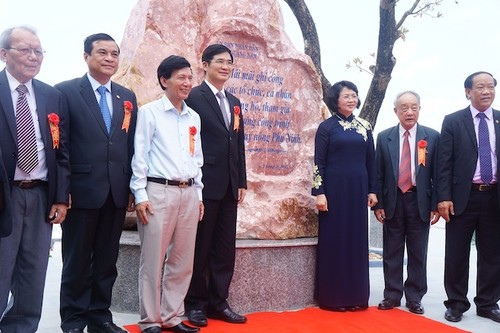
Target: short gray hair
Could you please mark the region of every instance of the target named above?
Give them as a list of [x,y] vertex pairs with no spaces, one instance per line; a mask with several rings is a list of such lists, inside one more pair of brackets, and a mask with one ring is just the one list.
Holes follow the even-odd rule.
[[406,90],[408,91],[404,91],[397,94],[396,97],[394,101],[394,106],[396,106],[398,101],[402,96],[406,94],[410,94],[414,95],[417,99],[418,105],[420,105],[420,98],[419,94],[414,91],[410,90]]
[[12,34],[14,30],[19,29],[25,30],[28,31],[37,36],[37,33],[35,29],[29,26],[25,25],[23,25],[19,26],[11,27],[3,31],[0,36],[0,48],[7,49],[11,47],[12,39]]

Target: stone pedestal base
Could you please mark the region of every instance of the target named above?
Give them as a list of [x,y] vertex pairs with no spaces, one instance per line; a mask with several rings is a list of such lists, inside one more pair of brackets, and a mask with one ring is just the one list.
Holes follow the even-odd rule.
[[[262,311],[275,311],[297,309],[303,308],[314,304],[313,296],[314,290],[316,238],[303,238],[288,240],[237,240],[236,259],[235,270],[230,290],[229,304],[235,311],[243,313]],[[119,312],[138,312],[138,272],[140,247],[137,231],[124,231],[121,238],[120,253],[117,265],[118,271],[118,277],[114,287],[112,310]]]

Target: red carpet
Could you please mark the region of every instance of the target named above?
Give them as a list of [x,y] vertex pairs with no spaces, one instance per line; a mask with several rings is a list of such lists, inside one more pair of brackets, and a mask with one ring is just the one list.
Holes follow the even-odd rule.
[[[389,311],[380,311],[375,307],[371,307],[365,311],[340,313],[327,311],[316,308],[309,308],[302,310],[290,312],[263,312],[247,314],[248,322],[244,324],[230,324],[216,320],[209,320],[208,326],[201,329],[200,333],[313,333],[317,332],[340,333],[363,333],[368,332],[372,333],[393,332],[417,333],[428,332],[436,333],[453,332],[467,332],[421,316],[397,309]],[[129,325],[124,327],[131,333],[141,333],[137,325]]]

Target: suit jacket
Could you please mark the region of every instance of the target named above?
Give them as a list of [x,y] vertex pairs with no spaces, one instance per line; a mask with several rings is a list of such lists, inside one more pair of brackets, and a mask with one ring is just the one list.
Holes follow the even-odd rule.
[[[459,215],[464,212],[467,205],[478,158],[478,145],[472,117],[470,107],[464,109],[445,116],[442,126],[441,137],[439,147],[438,172],[437,188],[438,198],[438,202],[445,201],[453,201],[454,207],[455,215]],[[500,151],[500,111],[493,109],[493,117],[496,140],[496,149],[497,155]],[[500,186],[499,189],[498,187],[500,201]]]
[[[430,221],[430,214],[431,210],[437,210],[437,195],[435,187],[436,174],[437,170],[437,156],[439,140],[439,133],[433,129],[417,124],[416,138],[414,151],[415,153],[415,175],[417,191],[418,209],[420,217],[423,221]],[[400,144],[399,125],[398,125],[381,132],[377,137],[376,154],[376,158],[379,188],[382,192],[378,194],[378,202],[376,209],[384,209],[387,219],[391,219],[394,215],[397,199],[399,171],[400,149]],[[418,143],[421,139],[427,141],[425,166],[418,163]]]
[[10,194],[10,188],[8,178],[5,169],[1,152],[0,148],[0,237],[5,237],[10,235],[12,228],[12,206]]
[[[63,94],[63,111],[68,114],[70,131],[69,145],[71,168],[71,189],[72,207],[83,209],[96,209],[102,207],[111,190],[115,206],[122,208],[127,206],[129,195],[129,183],[131,176],[131,160],[133,153],[133,142],[137,113],[137,105],[135,93],[112,81],[111,88],[113,111],[110,133],[108,134],[98,103],[88,77],[85,74],[82,78],[78,78],[60,83],[55,86]],[[133,106],[130,124],[128,132],[121,128],[125,116],[123,103],[129,100]]]
[[234,124],[234,110],[235,106],[239,107],[242,112],[241,105],[238,98],[226,91],[226,95],[229,103],[231,114],[231,122],[229,130],[225,125],[219,103],[209,86],[204,81],[198,86],[193,88],[186,102],[189,106],[199,114],[201,119],[201,131],[202,147],[204,158],[204,164],[202,168],[203,176],[202,181],[204,185],[203,193],[203,197],[207,199],[219,200],[223,198],[230,184],[233,195],[236,200],[238,197],[238,188],[247,188],[244,136],[243,115],[240,111],[240,119],[239,130],[235,131],[233,128]]
[[[40,131],[44,145],[44,149],[46,164],[48,171],[48,195],[47,218],[50,207],[55,203],[68,203],[69,183],[69,160],[67,143],[68,127],[67,120],[61,110],[61,94],[54,88],[38,80],[34,79],[32,81],[36,100]],[[17,162],[17,133],[14,107],[5,69],[0,74],[0,148],[7,177],[9,182],[14,181],[14,175]],[[57,113],[60,117],[59,129],[60,133],[60,141],[58,149],[53,147],[52,137],[48,120],[48,114]]]

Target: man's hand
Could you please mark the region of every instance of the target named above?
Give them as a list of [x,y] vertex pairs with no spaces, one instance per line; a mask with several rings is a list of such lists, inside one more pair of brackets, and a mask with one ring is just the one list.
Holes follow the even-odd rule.
[[137,217],[141,224],[145,225],[148,224],[148,213],[152,215],[154,214],[152,205],[149,201],[145,201],[135,205],[135,208]]
[[202,221],[204,214],[204,206],[203,201],[200,201],[199,206],[199,221]]
[[54,224],[58,224],[62,223],[65,219],[67,212],[68,207],[64,204],[53,204],[51,207],[49,214],[49,219],[50,223]]
[[376,218],[380,223],[384,223],[386,215],[385,214],[385,210],[383,209],[376,209],[374,212]]
[[246,189],[242,188],[239,188],[238,191],[238,204],[242,203],[243,202],[246,195]]
[[430,218],[430,224],[433,225],[439,220],[440,216],[439,212],[437,211],[431,211]]
[[438,209],[439,213],[447,223],[450,221],[450,214],[453,215],[454,215],[454,206],[452,201],[443,201],[438,203]]
[[316,207],[318,210],[319,211],[328,211],[328,207],[326,195],[325,194],[321,194],[316,196]]

